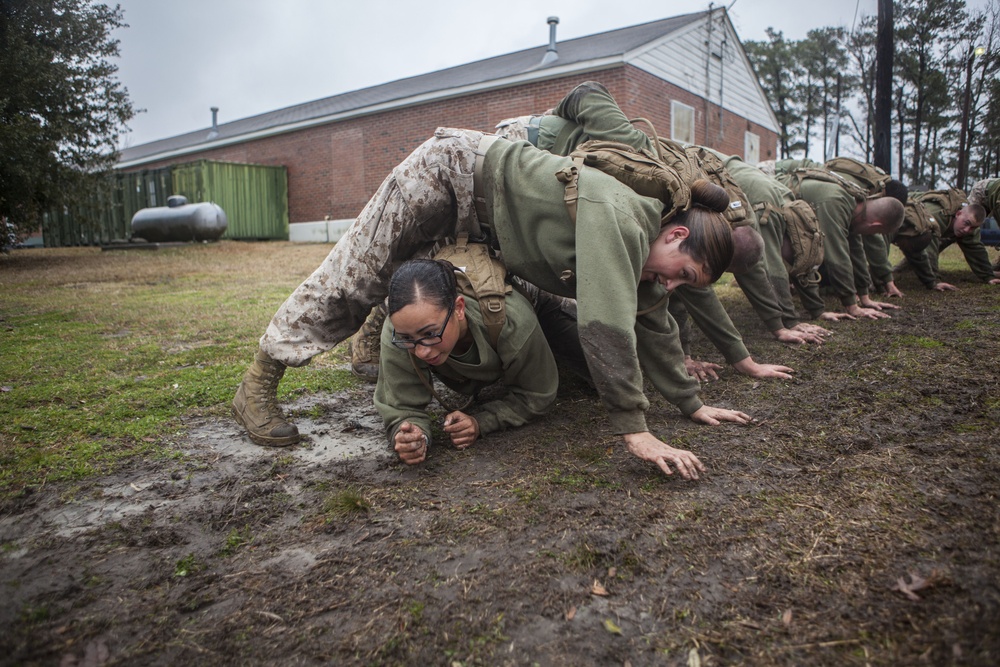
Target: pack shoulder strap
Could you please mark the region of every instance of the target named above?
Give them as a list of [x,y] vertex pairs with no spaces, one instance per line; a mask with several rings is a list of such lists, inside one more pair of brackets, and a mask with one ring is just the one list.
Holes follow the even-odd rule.
[[805,167],[795,169],[787,175],[786,180],[782,180],[798,199],[800,195],[801,182],[807,178],[837,184],[847,191],[858,202],[865,201],[868,197],[868,192],[860,186],[848,180],[839,174],[824,168]]
[[489,225],[488,209],[486,203],[485,189],[483,184],[485,156],[491,146],[500,137],[496,135],[483,134],[477,148],[474,168],[473,185],[474,204],[477,220],[467,220],[468,231],[472,238],[478,241],[485,239],[481,225]]
[[491,346],[496,350],[500,334],[506,321],[505,298],[513,290],[507,279],[506,267],[500,259],[491,255],[487,245],[480,243],[470,243],[468,232],[459,232],[455,244],[444,247],[435,255],[435,259],[447,260],[459,270],[456,277],[459,291],[464,295],[477,300],[488,335]]

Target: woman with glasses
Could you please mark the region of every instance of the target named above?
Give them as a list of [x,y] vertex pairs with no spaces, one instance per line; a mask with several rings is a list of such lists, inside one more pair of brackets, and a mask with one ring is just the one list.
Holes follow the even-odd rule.
[[[382,330],[380,370],[373,400],[385,423],[390,443],[407,465],[424,462],[431,439],[431,419],[425,408],[435,396],[448,411],[441,426],[455,447],[464,449],[489,432],[522,425],[547,411],[555,400],[558,383],[557,366],[531,303],[516,291],[506,297],[506,321],[494,349],[492,345],[476,299],[467,299],[458,292],[454,267],[446,261],[421,259],[404,262],[391,278],[388,299],[388,319]],[[469,411],[472,399],[461,406],[452,406],[435,394],[432,378],[438,378],[453,391],[470,396],[501,379],[508,392],[501,398],[477,404]]]

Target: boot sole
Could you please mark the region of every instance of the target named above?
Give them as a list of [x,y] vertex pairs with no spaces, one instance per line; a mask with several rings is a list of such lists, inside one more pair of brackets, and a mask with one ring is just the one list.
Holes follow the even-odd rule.
[[300,434],[280,438],[276,438],[254,434],[246,425],[242,417],[237,409],[233,406],[232,413],[234,418],[240,426],[242,426],[250,440],[258,445],[268,447],[287,447],[298,443],[301,438]]

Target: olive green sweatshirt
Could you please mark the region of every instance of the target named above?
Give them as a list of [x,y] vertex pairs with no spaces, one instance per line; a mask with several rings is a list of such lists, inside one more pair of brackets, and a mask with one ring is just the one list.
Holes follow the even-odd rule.
[[[506,320],[495,349],[491,346],[477,299],[465,298],[467,319],[474,343],[468,352],[458,357],[451,356],[441,366],[432,368],[414,357],[419,372],[429,382],[431,372],[448,387],[462,394],[471,395],[499,380],[503,381],[509,392],[501,399],[474,405],[468,413],[478,421],[481,435],[524,424],[546,412],[554,403],[558,386],[558,373],[555,361],[530,303],[516,291],[506,298]],[[407,421],[420,428],[431,442],[430,419],[425,409],[433,397],[411,362],[411,352],[392,346],[392,322],[386,319],[381,337],[380,369],[374,397],[374,403],[386,426],[390,444],[403,421]]]
[[665,291],[659,284],[639,280],[652,243],[659,234],[662,202],[639,195],[609,175],[584,166],[580,171],[577,217],[575,225],[570,218],[563,199],[566,186],[555,178],[557,172],[572,165],[572,160],[539,150],[525,142],[496,141],[486,154],[482,180],[492,231],[510,271],[544,290],[577,300],[580,339],[591,374],[617,434],[647,431],[644,414],[649,404],[643,392],[643,373],[666,399],[690,416],[703,405],[697,395],[699,384],[685,371],[676,324],[662,306],[640,316],[636,313],[664,301]]

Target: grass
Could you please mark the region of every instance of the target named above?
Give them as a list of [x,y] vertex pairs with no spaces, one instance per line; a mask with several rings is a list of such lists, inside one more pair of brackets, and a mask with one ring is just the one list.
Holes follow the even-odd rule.
[[[274,243],[266,262],[241,243],[227,242],[148,252],[103,252],[94,248],[24,250],[0,258],[0,462],[0,497],[8,498],[47,481],[74,480],[105,472],[135,456],[172,458],[183,454],[175,445],[184,415],[224,415],[268,321],[285,297],[323,260],[329,246]],[[344,362],[343,351],[321,356],[305,369],[292,369],[279,389],[282,401],[299,393],[343,388],[355,382],[348,372],[334,368]]]

